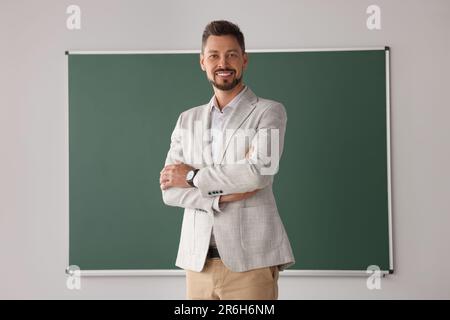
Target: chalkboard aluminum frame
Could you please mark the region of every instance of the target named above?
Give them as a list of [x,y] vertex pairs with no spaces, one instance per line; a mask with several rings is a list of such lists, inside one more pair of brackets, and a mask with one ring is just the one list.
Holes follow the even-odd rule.
[[[365,47],[343,48],[320,48],[290,49],[263,49],[245,50],[250,53],[300,52],[340,51],[358,51],[385,50],[386,82],[386,121],[387,155],[388,209],[389,255],[389,270],[380,270],[379,275],[384,276],[394,273],[393,239],[392,196],[391,171],[391,131],[390,114],[391,110],[390,93],[390,47],[386,46],[382,47]],[[160,270],[80,270],[79,275],[83,277],[116,276],[185,276],[185,271],[176,269],[172,270],[168,270],[164,269]],[[280,273],[280,276],[315,276],[338,277],[369,277],[374,271],[360,270],[286,270]],[[146,50],[124,51],[119,50],[115,51],[93,51],[71,50],[65,52],[66,56],[72,55],[93,54],[177,54],[194,53],[199,54],[201,50]],[[68,266],[65,274],[73,275]],[[68,96],[66,100],[68,103]]]

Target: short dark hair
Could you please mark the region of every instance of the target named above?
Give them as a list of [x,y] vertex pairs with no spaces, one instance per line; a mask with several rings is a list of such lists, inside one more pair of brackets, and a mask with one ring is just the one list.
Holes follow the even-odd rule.
[[244,36],[239,27],[235,24],[231,22],[223,20],[217,20],[209,23],[205,28],[202,37],[202,46],[201,51],[203,54],[207,40],[210,35],[218,36],[227,35],[231,35],[235,37],[239,44],[243,53],[245,53],[245,45]]

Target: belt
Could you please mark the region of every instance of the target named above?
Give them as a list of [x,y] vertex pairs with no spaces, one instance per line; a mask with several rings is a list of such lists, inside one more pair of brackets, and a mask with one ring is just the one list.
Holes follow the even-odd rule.
[[220,257],[217,247],[209,247],[207,255],[207,258],[211,259],[212,258],[219,258],[220,260]]

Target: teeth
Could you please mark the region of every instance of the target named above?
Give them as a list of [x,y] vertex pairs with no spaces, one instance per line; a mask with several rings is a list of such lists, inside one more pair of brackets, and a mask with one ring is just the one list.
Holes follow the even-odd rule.
[[228,76],[232,74],[232,72],[219,72],[215,74],[218,74],[216,75],[224,76]]

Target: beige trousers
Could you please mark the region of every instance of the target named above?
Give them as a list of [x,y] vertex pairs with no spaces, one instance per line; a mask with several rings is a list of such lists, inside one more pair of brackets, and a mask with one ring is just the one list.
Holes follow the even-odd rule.
[[186,279],[187,299],[192,300],[276,300],[278,297],[278,266],[256,269],[244,272],[234,272],[225,267],[221,259],[215,258],[212,259],[207,259],[205,267],[201,272],[197,272],[186,270]]

